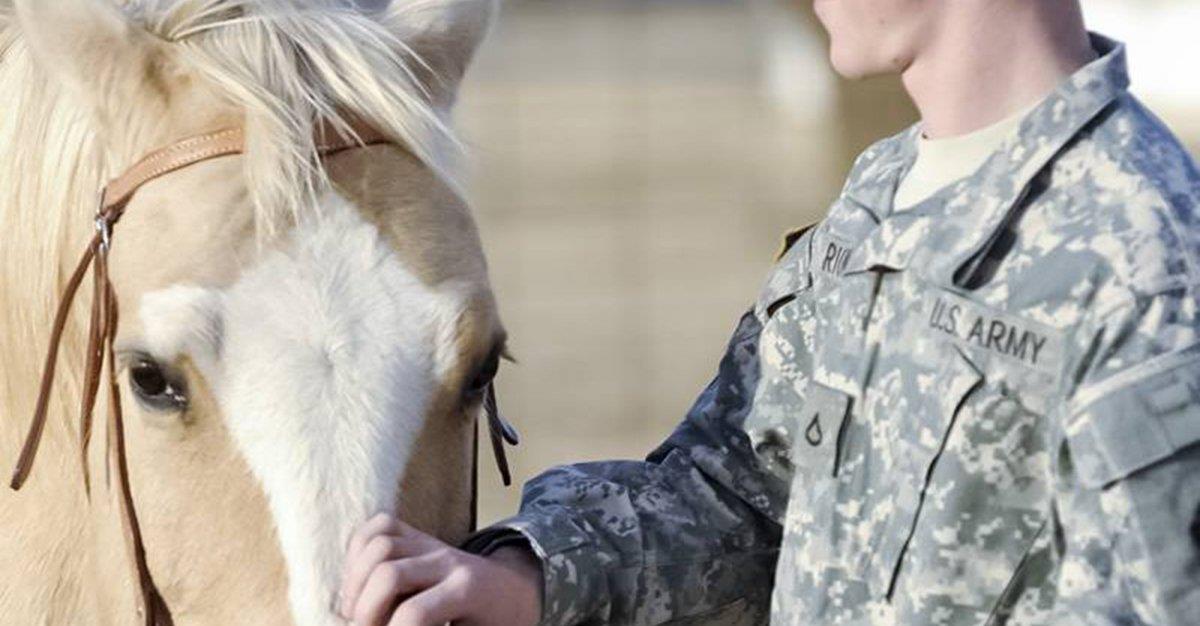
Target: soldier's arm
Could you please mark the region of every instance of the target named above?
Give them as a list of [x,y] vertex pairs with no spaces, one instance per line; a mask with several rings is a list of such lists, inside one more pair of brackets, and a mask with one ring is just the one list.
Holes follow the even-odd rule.
[[760,323],[749,313],[741,321],[721,363],[719,372],[673,435],[645,461],[589,463],[553,469],[527,484],[520,514],[478,534],[467,547],[478,552],[514,541],[526,542],[541,560],[544,582],[542,624],[658,624],[689,616],[710,623],[765,623],[788,485],[761,469],[741,428],[758,378],[757,349]]
[[744,430],[759,380],[759,342],[763,322],[780,303],[792,301],[808,288],[809,238],[804,228],[792,233],[753,311],[742,317],[715,376],[671,437],[644,461],[596,463],[557,468],[528,483],[520,514],[471,537],[459,551],[385,515],[360,526],[349,546],[338,603],[341,614],[359,624],[375,624],[391,615],[389,625],[420,626],[462,621],[485,626],[596,624],[720,624],[728,626],[766,623],[791,473],[790,466],[773,462],[771,468],[761,465]]
[[1058,494],[1056,499],[1057,533],[1064,556],[1059,580],[1056,624],[1097,626],[1124,625],[1189,626],[1200,623],[1200,347],[1197,343],[1195,309],[1188,296],[1167,295],[1136,303],[1105,318],[1096,339],[1088,376],[1063,413],[1063,446],[1055,462]]

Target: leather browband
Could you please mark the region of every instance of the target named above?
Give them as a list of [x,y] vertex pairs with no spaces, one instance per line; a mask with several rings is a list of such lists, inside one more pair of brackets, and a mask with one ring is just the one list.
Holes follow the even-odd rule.
[[[104,194],[100,209],[102,213],[124,205],[141,186],[166,174],[209,159],[243,153],[245,148],[244,129],[238,127],[213,132],[184,139],[146,155],[105,187]],[[347,137],[324,128],[318,135],[317,149],[320,155],[325,156],[344,150],[361,146],[391,143],[389,139],[369,126],[355,124],[351,126],[355,137]]]
[[[45,427],[60,345],[72,305],[89,268],[93,271],[93,300],[89,326],[83,391],[80,408],[81,461],[86,493],[91,494],[86,458],[92,430],[92,418],[105,365],[108,361],[109,443],[115,457],[124,519],[142,596],[141,614],[146,626],[171,626],[174,620],[149,571],[142,534],[131,494],[125,446],[125,435],[113,349],[118,317],[117,300],[107,267],[113,231],[133,195],[145,184],[169,173],[214,158],[242,153],[245,149],[245,136],[242,128],[230,128],[184,139],[147,155],[104,187],[96,214],[96,232],[67,283],[56,313],[33,419],[11,480],[11,489],[19,490],[29,477]],[[392,143],[390,139],[369,126],[352,124],[350,137],[322,125],[317,137],[318,152],[323,157],[345,150],[363,146]],[[504,483],[509,484],[509,472],[502,439],[516,445],[516,435],[500,415],[495,403],[494,392],[490,390],[486,407],[493,444]]]

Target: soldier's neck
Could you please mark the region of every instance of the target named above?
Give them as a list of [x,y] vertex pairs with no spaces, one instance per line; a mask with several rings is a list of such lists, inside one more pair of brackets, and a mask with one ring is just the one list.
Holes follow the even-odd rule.
[[1073,0],[1022,1],[1016,2],[984,3],[950,3],[931,34],[901,75],[905,86],[920,113],[925,136],[936,139],[961,135],[989,126],[1038,101],[1054,90],[1061,81],[1095,58],[1077,3]]

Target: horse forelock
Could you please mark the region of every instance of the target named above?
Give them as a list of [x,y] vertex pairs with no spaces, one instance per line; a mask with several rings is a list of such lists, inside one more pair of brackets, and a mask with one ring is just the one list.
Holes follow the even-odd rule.
[[446,112],[438,109],[417,74],[428,66],[385,22],[384,13],[364,11],[342,0],[129,0],[126,10],[143,22],[151,33],[165,41],[184,68],[203,77],[244,112],[248,135],[246,172],[261,231],[270,232],[280,223],[316,206],[315,199],[328,181],[321,169],[314,137],[322,121],[348,132],[351,119],[362,120],[406,147],[448,183],[457,187],[456,156],[460,147],[445,119]]
[[[461,145],[417,75],[428,66],[386,23],[383,12],[358,10],[353,2],[339,0],[126,0],[117,3],[133,23],[161,42],[169,72],[194,77],[232,108],[247,129],[244,177],[254,207],[256,227],[263,238],[272,235],[305,212],[320,210],[316,199],[330,182],[321,165],[315,138],[323,123],[352,135],[351,122],[366,122],[404,146],[454,189],[459,188],[457,163]],[[0,206],[6,226],[0,236],[35,237],[41,264],[16,260],[7,267],[51,267],[65,254],[61,246],[77,244],[102,185],[141,154],[114,152],[104,141],[127,142],[132,138],[155,135],[138,125],[162,128],[163,121],[138,117],[139,102],[108,102],[128,128],[103,128],[92,105],[56,84],[33,59],[10,0],[0,1],[0,100],[10,112],[0,124]],[[136,149],[144,152],[161,146],[145,144]]]

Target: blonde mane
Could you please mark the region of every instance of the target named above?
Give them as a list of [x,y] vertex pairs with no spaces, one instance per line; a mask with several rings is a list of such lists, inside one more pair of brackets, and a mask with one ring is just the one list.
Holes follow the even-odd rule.
[[[449,178],[453,137],[416,74],[426,68],[414,52],[387,27],[383,13],[367,12],[346,0],[131,0],[125,5],[127,11],[152,34],[172,44],[184,66],[208,79],[227,97],[246,111],[249,142],[247,175],[255,205],[261,213],[257,224],[270,228],[280,212],[293,213],[309,204],[324,178],[317,164],[314,129],[324,119],[348,133],[347,116],[359,117],[404,144],[426,163]],[[405,2],[406,12],[423,3]]]
[[[318,160],[313,133],[322,121],[349,133],[348,119],[361,119],[398,141],[452,185],[458,144],[418,76],[430,70],[394,31],[409,12],[422,10],[428,1],[403,2],[403,8],[370,11],[349,0],[108,0],[117,3],[132,22],[160,41],[178,66],[212,84],[221,96],[244,112],[247,135],[245,174],[260,234],[269,235],[290,218],[316,206],[315,196],[328,182]],[[5,302],[0,347],[7,355],[29,353],[48,325],[56,293],[91,227],[91,216],[101,184],[129,164],[112,162],[102,146],[96,121],[84,105],[54,84],[32,58],[10,0],[0,0],[0,89],[7,113],[0,120],[0,297]],[[17,297],[36,306],[19,306]]]
[[[31,58],[31,53],[19,29],[9,1],[0,6],[0,88],[6,111],[0,118],[0,304],[0,352],[10,359],[0,380],[0,394],[18,414],[0,416],[2,420],[25,420],[32,409],[32,387],[50,328],[57,293],[71,269],[67,257],[82,252],[97,194],[105,174],[92,126],[80,106],[49,81]],[[80,383],[76,368],[65,368],[59,382],[77,391]],[[83,332],[74,327],[67,329],[66,344],[81,345]],[[53,399],[60,415],[66,415],[65,394]],[[10,451],[15,440],[3,442]],[[74,424],[65,431],[75,436]],[[15,429],[0,429],[16,436]]]

